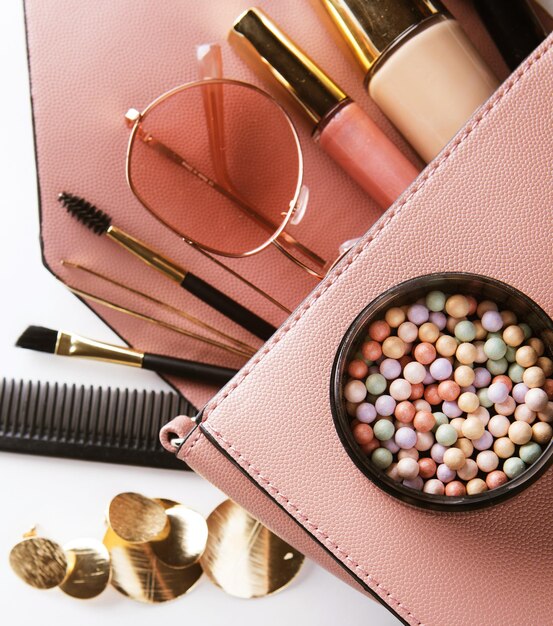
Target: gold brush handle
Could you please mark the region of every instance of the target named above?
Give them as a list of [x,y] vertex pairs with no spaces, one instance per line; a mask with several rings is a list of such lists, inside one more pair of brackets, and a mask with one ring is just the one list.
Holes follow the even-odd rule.
[[186,270],[176,264],[148,246],[139,240],[126,233],[115,226],[111,225],[106,231],[106,235],[152,267],[161,272],[179,284],[183,281],[187,274]]
[[56,354],[63,356],[72,356],[111,362],[112,363],[141,367],[144,355],[137,351],[127,348],[101,342],[76,335],[59,332],[56,348]]

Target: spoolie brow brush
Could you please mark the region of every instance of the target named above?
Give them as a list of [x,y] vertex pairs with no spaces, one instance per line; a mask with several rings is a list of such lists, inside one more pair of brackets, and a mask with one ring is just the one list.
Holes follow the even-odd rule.
[[122,347],[86,338],[75,334],[62,332],[39,326],[29,326],[17,340],[16,346],[37,351],[64,356],[92,359],[142,368],[162,374],[171,375],[221,386],[227,383],[237,372],[236,370],[209,364],[155,354],[141,352],[130,348]]
[[94,205],[77,196],[64,192],[59,194],[58,199],[71,215],[86,226],[97,235],[105,235],[152,267],[160,271],[167,277],[178,283],[189,292],[259,338],[265,341],[275,332],[276,328],[231,298],[197,276],[178,265],[150,247],[112,224],[111,217]]

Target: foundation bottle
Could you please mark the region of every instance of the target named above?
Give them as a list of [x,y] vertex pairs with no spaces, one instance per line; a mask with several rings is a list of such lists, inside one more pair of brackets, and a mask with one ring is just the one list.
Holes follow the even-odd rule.
[[464,124],[477,108],[485,102],[498,86],[498,81],[457,23],[438,0],[320,0],[365,73],[365,82],[369,95],[426,162],[432,160]]

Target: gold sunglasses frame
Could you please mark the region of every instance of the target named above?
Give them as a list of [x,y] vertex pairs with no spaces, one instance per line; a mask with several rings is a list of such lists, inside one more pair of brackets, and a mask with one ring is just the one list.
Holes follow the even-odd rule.
[[[283,244],[297,248],[322,268],[327,262],[304,246],[287,233],[285,229],[298,207],[298,202],[303,183],[304,165],[302,149],[296,129],[289,115],[276,99],[263,90],[252,84],[237,80],[222,78],[208,78],[186,83],[163,93],[155,99],[140,112],[132,109],[126,115],[128,125],[132,126],[126,153],[126,165],[125,169],[127,182],[132,192],[153,217],[193,247],[203,252],[229,258],[245,258],[257,254],[273,243],[283,254],[311,275],[319,279],[325,277],[295,257]],[[153,109],[163,102],[181,92],[190,89],[208,85],[233,85],[250,90],[268,99],[283,115],[291,131],[298,160],[298,176],[294,194],[281,224],[271,236],[263,243],[254,249],[243,253],[228,253],[201,243],[182,233],[159,217],[151,206],[141,195],[133,182],[131,173],[132,165],[132,154],[134,142],[138,137],[142,123]],[[174,153],[183,163],[185,159]],[[190,171],[193,175],[197,175],[192,167]],[[283,242],[277,241],[280,237]]]

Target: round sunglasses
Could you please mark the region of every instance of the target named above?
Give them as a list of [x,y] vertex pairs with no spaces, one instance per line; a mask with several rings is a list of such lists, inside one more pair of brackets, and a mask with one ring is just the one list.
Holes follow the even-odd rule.
[[220,78],[209,78],[181,85],[159,96],[141,112],[131,109],[125,117],[132,128],[127,152],[126,173],[131,190],[148,211],[189,244],[209,254],[235,258],[251,256],[273,245],[300,267],[317,278],[323,278],[326,261],[287,232],[286,226],[300,222],[307,206],[308,192],[302,184],[303,160],[298,135],[288,114],[270,95],[253,85],[235,80]]

